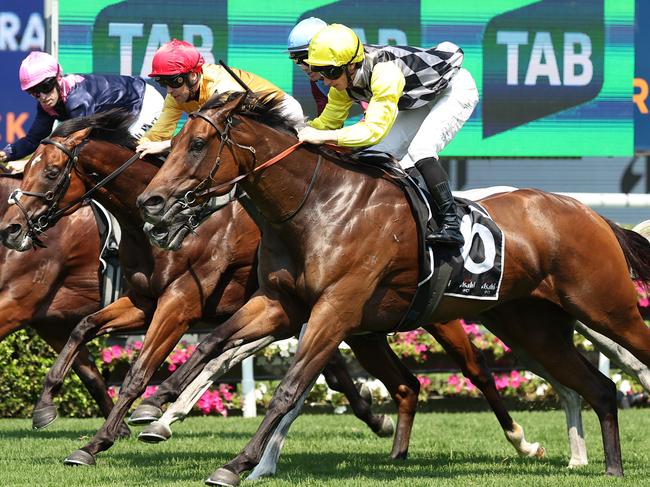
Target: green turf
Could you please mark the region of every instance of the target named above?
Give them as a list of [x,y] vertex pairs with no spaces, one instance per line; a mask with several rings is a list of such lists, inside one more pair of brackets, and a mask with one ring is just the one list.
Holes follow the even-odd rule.
[[[304,415],[296,421],[286,442],[276,478],[248,484],[258,486],[429,486],[580,486],[650,485],[650,410],[629,410],[620,412],[621,436],[626,477],[622,480],[603,477],[603,458],[600,434],[594,412],[584,411],[584,418],[591,464],[579,470],[567,470],[568,452],[563,414],[558,411],[514,413],[515,419],[524,426],[528,440],[542,442],[548,451],[545,460],[519,459],[507,443],[494,417],[488,413],[424,413],[417,416],[408,461],[389,461],[390,439],[377,438],[351,415]],[[99,454],[97,467],[66,467],[62,465],[63,458],[84,444],[101,420],[60,419],[46,430],[33,432],[27,420],[0,420],[0,486],[38,485],[63,487],[159,485],[200,486],[210,473],[233,457],[251,436],[261,419],[224,418],[190,418],[175,427],[174,437],[168,442],[157,445],[142,444],[133,438],[118,442],[110,451]]]

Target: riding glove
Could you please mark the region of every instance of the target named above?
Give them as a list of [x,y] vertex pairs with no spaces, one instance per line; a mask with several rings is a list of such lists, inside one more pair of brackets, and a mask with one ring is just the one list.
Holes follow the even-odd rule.
[[301,129],[298,133],[298,138],[300,141],[315,144],[320,144],[329,143],[336,144],[338,140],[337,130],[321,130],[317,129],[308,126]]

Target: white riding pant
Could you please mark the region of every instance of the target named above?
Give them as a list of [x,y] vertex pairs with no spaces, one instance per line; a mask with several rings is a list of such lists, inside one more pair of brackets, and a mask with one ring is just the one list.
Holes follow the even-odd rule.
[[399,160],[401,167],[405,169],[413,167],[416,162],[422,159],[433,157],[437,159],[439,154],[450,142],[469,118],[478,102],[478,91],[474,80],[469,72],[465,68],[460,68],[459,72],[454,76],[445,90],[431,102],[419,108],[408,110],[400,110],[397,115],[396,120],[386,137],[371,149],[389,153]]
[[142,106],[138,117],[129,128],[129,132],[137,139],[143,136],[153,125],[157,120],[163,110],[164,99],[160,93],[152,86],[147,83],[143,99]]

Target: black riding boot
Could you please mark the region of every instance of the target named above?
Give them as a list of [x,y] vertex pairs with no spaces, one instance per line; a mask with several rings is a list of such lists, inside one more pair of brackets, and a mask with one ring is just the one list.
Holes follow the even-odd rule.
[[416,162],[415,166],[422,175],[425,182],[432,196],[438,212],[438,220],[441,221],[440,227],[434,232],[428,232],[426,236],[427,242],[434,244],[447,244],[461,246],[464,244],[464,239],[460,231],[460,224],[456,212],[456,207],[449,184],[447,175],[444,169],[436,158],[426,158]]

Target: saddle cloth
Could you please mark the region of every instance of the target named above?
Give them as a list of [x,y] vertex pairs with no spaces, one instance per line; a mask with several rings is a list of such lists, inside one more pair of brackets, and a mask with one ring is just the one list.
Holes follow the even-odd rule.
[[101,304],[104,307],[113,302],[122,294],[123,288],[122,271],[119,260],[118,251],[121,238],[121,229],[115,217],[105,208],[95,200],[91,200],[90,204],[96,219],[100,237],[100,274],[102,277],[100,282],[101,288]]

